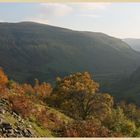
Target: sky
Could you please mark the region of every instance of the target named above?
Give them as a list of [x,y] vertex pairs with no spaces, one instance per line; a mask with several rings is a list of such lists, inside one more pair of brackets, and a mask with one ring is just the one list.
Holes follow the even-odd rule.
[[97,3],[0,3],[0,22],[12,22],[31,21],[62,27],[71,29],[75,30],[86,31],[98,32],[102,32],[109,35],[120,38],[140,38],[140,3],[99,3],[95,2]]

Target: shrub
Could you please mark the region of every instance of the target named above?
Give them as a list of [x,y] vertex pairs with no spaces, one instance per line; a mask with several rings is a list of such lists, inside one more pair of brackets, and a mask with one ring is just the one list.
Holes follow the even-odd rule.
[[23,95],[11,95],[13,96],[9,96],[9,100],[11,104],[11,107],[13,111],[19,114],[23,117],[26,118],[24,117],[29,117],[32,113],[33,106],[33,102],[25,96]]
[[109,137],[110,135],[110,133],[108,129],[102,126],[101,125],[98,121],[96,123],[96,120],[87,120],[85,121],[75,121],[66,125],[61,128],[60,133],[61,131],[61,136],[66,137]]

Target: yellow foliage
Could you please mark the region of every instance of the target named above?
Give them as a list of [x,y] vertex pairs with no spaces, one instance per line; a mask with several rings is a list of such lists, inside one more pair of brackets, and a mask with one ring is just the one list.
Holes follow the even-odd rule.
[[72,74],[69,76],[64,77],[63,79],[57,78],[57,81],[56,79],[58,90],[59,90],[61,94],[63,94],[69,91],[70,92],[85,91],[85,92],[93,94],[98,91],[99,85],[99,84],[92,80],[90,74],[87,72],[81,73],[77,72],[79,73]]
[[52,88],[50,84],[49,83],[45,83],[45,82],[41,84],[40,85],[38,80],[35,81],[34,91],[36,94],[43,98],[46,98],[44,97],[50,96],[51,92],[52,92]]

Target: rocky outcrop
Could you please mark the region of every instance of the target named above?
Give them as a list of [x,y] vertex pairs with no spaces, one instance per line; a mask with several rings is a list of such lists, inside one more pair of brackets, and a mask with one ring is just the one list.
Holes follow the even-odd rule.
[[24,129],[19,127],[15,128],[13,128],[13,126],[9,123],[2,122],[0,125],[0,132],[3,137],[33,137],[33,136],[30,130],[28,129]]
[[0,132],[3,137],[33,137],[32,133],[29,129],[25,128],[21,128],[20,126],[17,126],[15,129],[12,125],[12,124],[6,122],[2,122],[0,125]]
[[9,106],[10,106],[8,100],[4,99],[0,99],[0,137],[35,137],[34,133],[33,135],[32,127],[29,123],[27,127],[27,125],[26,121],[23,119],[16,113],[11,110]]

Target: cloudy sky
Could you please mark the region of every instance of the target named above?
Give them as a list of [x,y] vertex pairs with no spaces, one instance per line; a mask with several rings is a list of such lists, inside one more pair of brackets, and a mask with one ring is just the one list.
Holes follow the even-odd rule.
[[89,31],[98,32],[102,32],[116,37],[123,38],[129,38],[127,37],[136,38],[140,38],[140,3],[0,3],[0,22],[10,22],[31,21],[38,22],[51,25],[63,27],[72,29],[76,30]]

